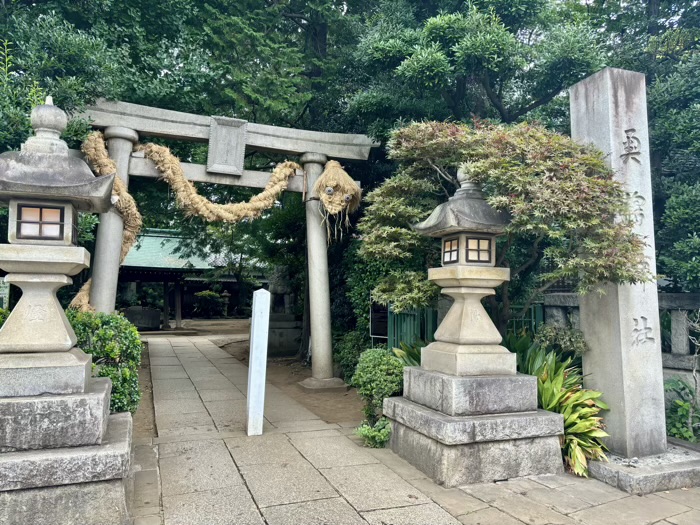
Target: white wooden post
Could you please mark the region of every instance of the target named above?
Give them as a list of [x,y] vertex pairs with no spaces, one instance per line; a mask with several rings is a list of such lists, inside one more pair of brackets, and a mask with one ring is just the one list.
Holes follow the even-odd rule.
[[261,289],[254,292],[253,297],[248,380],[247,393],[247,436],[262,435],[263,427],[265,395],[266,368],[271,295],[269,291]]

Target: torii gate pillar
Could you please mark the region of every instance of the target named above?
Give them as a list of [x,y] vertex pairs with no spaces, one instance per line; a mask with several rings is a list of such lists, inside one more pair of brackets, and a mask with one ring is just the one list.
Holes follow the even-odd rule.
[[[123,231],[123,220],[113,206],[108,212],[100,214],[100,221],[97,234],[90,297],[90,303],[97,312],[108,313],[113,313],[115,309],[122,243]],[[117,174],[128,187],[129,166],[132,150],[139,137],[135,130],[117,126],[111,126],[106,128],[104,132],[110,157],[115,161],[117,168]]]
[[319,197],[312,189],[322,172],[327,159],[326,155],[314,153],[305,153],[300,159],[306,173],[307,185],[306,191],[307,199],[305,203],[306,213],[308,279],[309,286],[312,372],[312,377],[298,383],[302,388],[309,391],[345,390],[349,387],[340,379],[334,377],[333,370],[331,326],[330,319],[330,292],[327,251],[327,234],[319,208]]

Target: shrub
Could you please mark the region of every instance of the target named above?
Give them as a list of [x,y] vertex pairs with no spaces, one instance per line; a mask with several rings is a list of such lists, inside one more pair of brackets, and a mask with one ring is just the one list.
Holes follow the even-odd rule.
[[668,435],[693,443],[698,441],[698,433],[700,433],[700,415],[694,389],[690,384],[683,380],[678,378],[669,379],[665,384],[665,390],[675,395],[668,405],[666,411],[666,417],[667,431]]
[[194,293],[195,297],[194,307],[195,312],[205,318],[220,317],[225,315],[226,303],[226,299],[216,292],[209,290]]
[[0,327],[3,325],[9,315],[10,311],[6,309],[0,308]]
[[334,349],[335,354],[334,360],[340,368],[342,377],[347,381],[351,380],[357,366],[360,356],[370,343],[370,339],[366,331],[356,329],[342,335],[336,342]]
[[363,424],[356,429],[356,434],[364,439],[365,445],[371,448],[383,448],[390,439],[391,427],[389,420],[382,416],[373,426],[367,423]]
[[599,399],[603,393],[583,388],[583,378],[580,367],[572,366],[572,357],[564,358],[555,351],[548,352],[526,333],[519,337],[511,335],[503,341],[512,351],[516,352],[519,372],[536,376],[538,380],[538,406],[545,410],[562,414],[564,418],[564,435],[561,441],[562,453],[566,467],[576,475],[588,477],[588,460],[595,459],[607,460],[605,453],[607,449],[600,439],[609,436],[604,430],[603,420],[598,415],[601,410],[607,410],[608,406]]
[[545,324],[538,329],[534,340],[546,351],[553,351],[562,357],[571,357],[575,362],[580,360],[581,357],[588,349],[583,333],[578,329],[548,324]]
[[351,381],[365,402],[364,413],[368,423],[373,426],[380,418],[383,402],[385,398],[401,393],[403,381],[403,363],[396,357],[384,349],[370,349],[364,351],[361,355],[354,375]]
[[133,412],[137,409],[140,399],[138,372],[141,360],[142,346],[137,329],[120,314],[111,314],[84,312],[69,309],[66,314],[77,336],[77,346],[87,353],[93,355],[93,372],[99,377],[109,377],[112,381],[112,394],[110,408],[113,413],[128,411]]

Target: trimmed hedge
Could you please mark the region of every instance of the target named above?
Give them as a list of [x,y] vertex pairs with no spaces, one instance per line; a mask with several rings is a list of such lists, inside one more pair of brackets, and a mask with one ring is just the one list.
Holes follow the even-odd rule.
[[77,346],[87,353],[93,355],[93,374],[99,377],[109,377],[112,382],[112,394],[110,408],[112,413],[129,411],[136,412],[141,396],[139,389],[138,374],[143,347],[137,330],[129,321],[120,314],[111,314],[84,312],[68,309],[66,313],[77,337]]

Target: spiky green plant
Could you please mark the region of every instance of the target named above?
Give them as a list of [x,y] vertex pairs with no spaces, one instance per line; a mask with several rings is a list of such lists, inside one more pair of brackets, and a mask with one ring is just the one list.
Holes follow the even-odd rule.
[[399,347],[392,349],[393,354],[402,361],[407,366],[420,366],[421,360],[421,354],[422,348],[428,344],[424,341],[420,339],[409,345],[403,342],[399,343]]
[[564,434],[561,440],[562,454],[567,468],[576,475],[588,477],[588,460],[608,460],[604,453],[607,449],[601,439],[609,436],[604,430],[603,418],[598,415],[602,409],[607,411],[608,407],[600,398],[603,393],[583,388],[583,378],[580,368],[572,365],[572,358],[564,359],[555,352],[547,352],[526,333],[518,336],[512,334],[505,339],[504,343],[517,354],[518,370],[522,373],[536,376],[538,380],[538,406],[545,410],[562,414],[564,419]]

